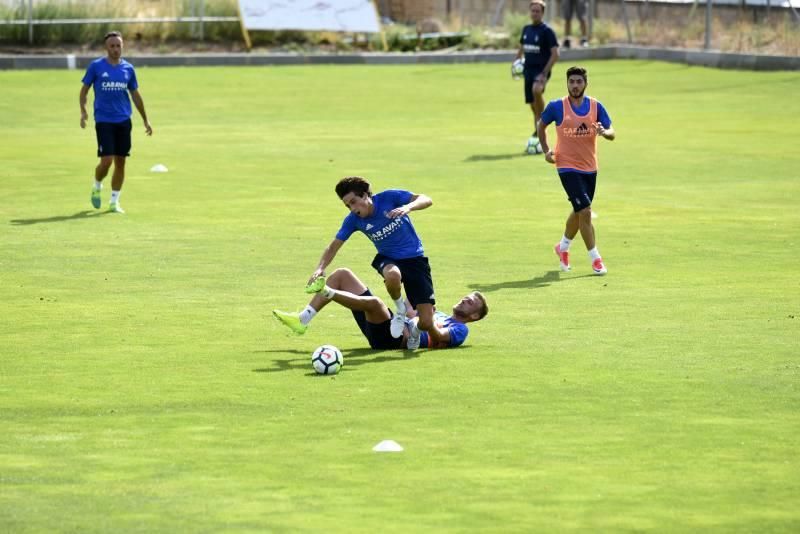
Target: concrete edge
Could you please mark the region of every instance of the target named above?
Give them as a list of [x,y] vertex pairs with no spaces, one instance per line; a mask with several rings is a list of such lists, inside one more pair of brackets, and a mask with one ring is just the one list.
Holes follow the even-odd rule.
[[[501,63],[510,62],[515,54],[515,50],[484,51],[486,50],[451,53],[424,52],[420,53],[363,53],[341,54],[310,54],[306,55],[283,53],[272,54],[240,53],[201,53],[174,55],[131,55],[126,57],[138,67],[149,66],[254,66],[363,64],[368,65],[398,65],[476,63]],[[560,62],[566,62],[593,59],[631,59],[664,61],[717,68],[765,71],[784,70],[800,70],[800,57],[759,55],[717,52],[692,49],[667,49],[635,46],[617,45],[613,46],[563,50]],[[29,69],[84,69],[100,55],[0,55],[0,70]]]

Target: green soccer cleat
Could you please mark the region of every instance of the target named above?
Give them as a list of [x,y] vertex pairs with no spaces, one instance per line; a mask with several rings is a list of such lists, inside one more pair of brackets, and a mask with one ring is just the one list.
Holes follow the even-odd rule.
[[108,211],[111,212],[124,214],[125,212],[124,210],[118,202],[114,203],[110,203],[109,206]]
[[92,205],[95,209],[99,209],[101,206],[101,190],[99,189],[95,189],[93,188],[91,195],[91,203]]
[[315,293],[319,293],[325,286],[326,279],[324,276],[320,276],[310,283],[305,287],[305,292],[310,294]]
[[279,321],[298,335],[301,335],[305,333],[307,329],[307,325],[304,325],[300,322],[299,313],[290,313],[277,310],[273,310],[273,316]]

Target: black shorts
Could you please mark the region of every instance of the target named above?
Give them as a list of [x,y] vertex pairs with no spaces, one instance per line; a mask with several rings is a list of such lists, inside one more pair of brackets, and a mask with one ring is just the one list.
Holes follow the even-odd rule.
[[435,299],[431,271],[427,257],[421,256],[413,258],[403,259],[393,259],[377,253],[373,261],[372,265],[382,277],[384,266],[391,264],[396,265],[400,270],[402,278],[402,283],[409,301],[414,308],[419,304],[435,304]]
[[[541,70],[530,71],[530,72],[526,70],[524,74],[524,82],[525,102],[528,104],[532,103],[534,99],[533,90],[533,85],[537,76],[541,74]],[[552,71],[548,73],[547,77],[548,81],[551,77]]]
[[559,175],[562,185],[575,212],[577,212],[591,206],[595,192],[597,173],[583,173],[568,171],[559,171]]
[[112,156],[129,156],[131,147],[131,136],[132,124],[130,119],[120,123],[110,123],[100,122],[95,124],[98,148],[97,153],[97,157]]
[[[379,324],[371,323],[367,321],[365,312],[352,310],[352,314],[362,333],[368,341],[371,348],[378,350],[385,350],[398,349],[402,348],[403,337],[397,338],[392,337],[390,330],[391,319],[385,321]],[[368,288],[361,296],[373,296]],[[387,311],[392,315],[390,310],[387,307]]]

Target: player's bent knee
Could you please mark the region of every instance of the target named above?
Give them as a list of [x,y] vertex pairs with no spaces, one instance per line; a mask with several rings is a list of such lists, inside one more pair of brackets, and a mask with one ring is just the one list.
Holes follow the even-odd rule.
[[402,281],[402,276],[400,270],[395,267],[388,269],[384,270],[383,275],[386,283],[398,284]]
[[354,292],[357,288],[353,287],[358,280],[355,275],[350,269],[344,268],[337,268],[326,277],[326,285],[334,289],[352,289]]
[[350,276],[350,277],[354,276],[351,270],[347,268],[337,268],[332,272],[328,275],[327,280],[333,280],[338,279]]

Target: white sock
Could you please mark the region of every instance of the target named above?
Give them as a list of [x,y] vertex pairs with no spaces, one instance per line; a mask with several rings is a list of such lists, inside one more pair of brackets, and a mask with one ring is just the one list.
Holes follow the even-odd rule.
[[597,247],[594,248],[588,251],[591,260],[593,261],[601,258],[600,254],[597,248]]
[[121,193],[120,191],[116,190],[112,190],[112,193],[110,201],[112,203],[116,203],[119,201],[119,197]]
[[95,180],[94,183],[94,189],[97,190],[101,190],[102,188],[102,182],[100,181]]
[[327,300],[331,300],[334,296],[336,293],[336,291],[326,285],[320,291],[320,295],[327,299]]
[[315,309],[308,304],[303,311],[299,315],[300,320],[301,324],[306,325],[310,322],[317,313]]
[[567,238],[566,236],[563,236],[560,242],[559,247],[561,252],[566,252],[569,250],[571,243],[572,240]]
[[396,306],[397,314],[403,316],[406,314],[406,308],[405,304],[404,299],[401,294],[399,298],[394,300]]

